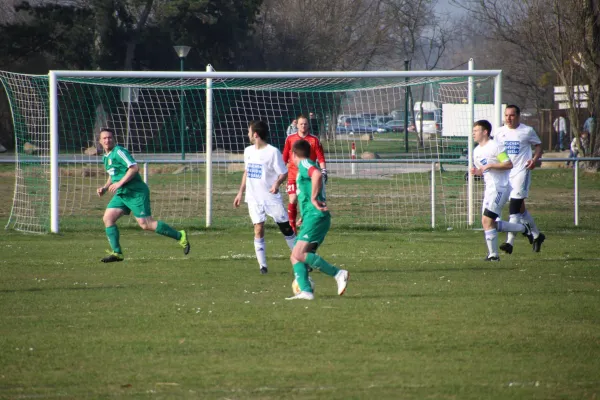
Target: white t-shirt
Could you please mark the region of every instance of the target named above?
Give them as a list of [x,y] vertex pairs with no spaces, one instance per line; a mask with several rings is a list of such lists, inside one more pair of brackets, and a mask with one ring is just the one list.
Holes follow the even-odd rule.
[[[474,164],[478,169],[485,165],[506,162],[509,160],[503,146],[493,140],[489,140],[484,146],[478,145],[473,152],[473,158]],[[486,190],[491,190],[504,191],[509,185],[509,176],[510,170],[487,169],[483,174]]]
[[506,152],[510,158],[513,164],[513,168],[510,173],[511,176],[516,174],[526,169],[526,164],[528,160],[532,159],[532,151],[531,146],[541,144],[541,141],[533,128],[523,124],[519,124],[518,128],[511,129],[504,125],[497,130],[494,135],[497,142],[504,146]]
[[244,154],[245,171],[247,172],[246,181],[246,185],[245,202],[259,204],[276,204],[282,201],[280,193],[272,194],[268,191],[276,181],[279,175],[287,173],[287,169],[285,165],[280,151],[272,145],[268,145],[261,149],[258,149],[253,145],[246,147]]

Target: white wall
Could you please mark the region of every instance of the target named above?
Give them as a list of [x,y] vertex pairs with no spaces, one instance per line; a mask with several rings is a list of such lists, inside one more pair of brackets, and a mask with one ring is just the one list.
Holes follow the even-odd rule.
[[[486,119],[492,124],[492,137],[496,127],[494,125],[494,104],[475,104],[474,111],[474,121],[468,121],[469,104],[442,104],[442,136],[461,136],[466,137],[471,135],[472,131],[472,123],[478,120]],[[502,116],[503,114],[507,104],[502,104]]]

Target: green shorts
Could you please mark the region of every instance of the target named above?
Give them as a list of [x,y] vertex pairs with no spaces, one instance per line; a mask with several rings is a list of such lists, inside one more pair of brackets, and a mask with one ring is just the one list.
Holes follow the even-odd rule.
[[331,215],[327,213],[320,215],[309,215],[305,218],[303,218],[299,233],[297,235],[297,240],[312,243],[322,244],[331,226]]
[[106,208],[117,208],[123,210],[125,215],[129,215],[132,211],[135,218],[144,218],[152,216],[151,210],[150,195],[148,187],[144,189],[134,191],[129,189],[125,193],[115,194],[108,204]]

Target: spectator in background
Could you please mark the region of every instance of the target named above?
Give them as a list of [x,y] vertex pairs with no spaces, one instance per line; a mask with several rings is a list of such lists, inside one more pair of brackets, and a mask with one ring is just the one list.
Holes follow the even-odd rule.
[[309,121],[310,131],[312,135],[319,137],[320,135],[319,122],[316,115],[312,112],[310,112],[309,115]]
[[[589,135],[588,131],[584,130],[579,133],[579,144],[576,136],[573,140],[570,145],[570,151],[569,158],[573,158],[573,159],[577,158],[579,153],[582,152],[585,154],[588,144]],[[567,161],[566,164],[568,167],[571,161]],[[573,160],[573,166],[575,164]]]
[[566,147],[566,143],[568,139],[566,138],[567,128],[567,123],[565,118],[561,116],[558,116],[553,123],[553,127],[555,131],[558,135],[558,142],[556,148],[557,150],[564,151]]
[[287,129],[286,134],[288,136],[289,136],[297,132],[298,130],[297,124],[297,120],[295,118],[291,123]]
[[592,113],[586,120],[584,123],[583,130],[583,131],[588,133],[588,139],[590,134],[592,134],[594,130],[595,118],[594,114]]

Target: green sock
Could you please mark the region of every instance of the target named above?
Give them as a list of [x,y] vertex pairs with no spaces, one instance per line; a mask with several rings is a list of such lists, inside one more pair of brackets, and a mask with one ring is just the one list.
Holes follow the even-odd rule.
[[172,238],[176,240],[180,240],[181,238],[181,233],[178,231],[174,229],[167,224],[161,221],[158,221],[157,224],[156,233],[165,236]]
[[318,270],[327,275],[331,276],[335,276],[339,270],[339,269],[332,265],[316,254],[312,253],[308,253],[306,256],[306,263],[313,268]]
[[309,277],[308,272],[304,263],[299,262],[295,264],[294,263],[293,268],[296,280],[298,283],[299,288],[300,286],[301,291],[309,292],[313,292],[311,285],[308,278]]
[[119,231],[117,226],[115,225],[111,225],[113,226],[106,227],[105,230],[111,249],[116,253],[122,253],[119,240]]

